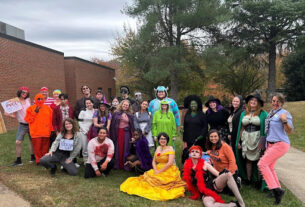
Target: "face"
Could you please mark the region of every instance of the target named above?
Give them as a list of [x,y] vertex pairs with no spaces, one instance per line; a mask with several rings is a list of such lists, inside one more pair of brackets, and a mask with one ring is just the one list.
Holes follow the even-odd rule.
[[210,134],[209,139],[212,144],[217,144],[218,140],[219,142],[219,137],[217,132],[214,132]]
[[140,93],[136,93],[135,96],[135,100],[138,101],[142,101],[142,94]]
[[118,99],[114,98],[116,99],[113,99],[112,104],[112,106],[116,107],[120,104],[119,103]]
[[63,97],[63,96],[60,98],[61,104],[62,106],[66,106],[68,101],[68,100]]
[[215,101],[210,101],[209,103],[209,107],[212,109],[216,109],[217,104],[216,103]]
[[163,110],[167,110],[168,109],[168,105],[166,104],[161,104],[161,109]]
[[197,102],[193,100],[194,101],[191,101],[190,105],[190,109],[193,111],[197,111],[198,107],[198,106]]
[[234,109],[238,109],[240,106],[240,99],[238,97],[234,97],[232,101],[232,105]]
[[86,95],[90,94],[90,90],[88,86],[83,86],[82,88],[82,92],[85,96]]
[[250,106],[252,109],[256,109],[258,106],[258,100],[257,99],[253,97],[254,98],[251,98],[249,102]]
[[167,145],[167,141],[166,137],[162,136],[161,136],[159,140],[159,144],[162,146],[166,146]]
[[192,149],[190,153],[190,157],[196,159],[200,158],[201,156],[200,151],[196,149]]
[[21,93],[21,97],[24,98],[27,96],[28,92],[27,91],[23,91],[22,89]]
[[91,110],[93,108],[93,104],[90,100],[86,100],[85,104],[87,109]]
[[68,121],[65,121],[65,128],[67,131],[71,131],[73,127],[73,124]]
[[140,133],[136,131],[134,133],[134,137],[137,141],[140,137]]
[[59,94],[57,93],[53,93],[53,98],[57,100],[59,98]]
[[159,99],[163,99],[165,96],[166,95],[165,91],[159,91],[157,92],[157,96]]
[[98,139],[102,142],[106,139],[107,135],[107,131],[103,129],[101,129],[98,134]]
[[39,97],[35,100],[35,104],[39,106],[42,106],[44,104],[44,100],[45,101],[43,96],[40,97]]
[[102,104],[101,104],[99,108],[100,108],[101,111],[105,111],[106,110],[106,106]]
[[127,111],[129,107],[129,102],[125,101],[124,101],[122,105],[122,109],[123,111]]
[[272,108],[273,110],[277,110],[281,108],[283,104],[280,102],[277,96],[274,96],[272,99]]
[[47,91],[41,91],[40,93],[47,99],[49,95],[49,92]]
[[141,109],[144,110],[146,110],[148,107],[148,102],[144,101],[143,101],[141,105]]
[[102,100],[103,96],[103,94],[101,93],[97,93],[96,95],[96,99],[101,100]]

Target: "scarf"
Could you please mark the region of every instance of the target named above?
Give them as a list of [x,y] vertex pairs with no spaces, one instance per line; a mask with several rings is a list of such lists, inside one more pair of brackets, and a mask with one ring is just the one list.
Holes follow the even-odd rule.
[[270,127],[271,118],[283,108],[281,108],[277,110],[271,110],[265,120],[265,135],[268,136],[268,132]]
[[198,161],[196,168],[194,169],[196,173],[195,176],[197,180],[197,187],[198,189],[193,185],[192,180],[192,175],[191,177],[193,164],[191,157],[185,162],[183,172],[183,180],[187,181],[187,185],[188,191],[189,191],[193,194],[190,198],[194,200],[195,200],[201,197],[200,193],[204,194],[205,196],[209,196],[213,197],[216,202],[220,203],[224,203],[224,202],[218,194],[214,191],[206,187],[205,181],[204,178],[204,173],[206,173],[203,169],[204,164],[204,160],[200,158]]

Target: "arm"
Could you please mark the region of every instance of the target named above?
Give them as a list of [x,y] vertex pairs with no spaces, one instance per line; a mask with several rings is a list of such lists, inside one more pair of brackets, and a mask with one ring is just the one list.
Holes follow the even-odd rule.
[[8,113],[4,111],[4,115],[12,118],[16,118],[16,112],[10,113]]
[[225,155],[227,158],[229,162],[229,169],[228,169],[233,175],[237,169],[235,157],[233,152],[232,148],[228,145],[223,144],[224,147],[225,145],[225,151],[224,149]]
[[208,171],[212,174],[217,177],[219,174],[219,173],[213,166],[206,162],[204,162],[203,170]]
[[26,112],[26,115],[24,119],[26,122],[30,124],[34,122],[36,117],[38,113],[35,112],[34,109],[35,106],[32,106],[28,108]]
[[49,151],[50,152],[55,152],[57,149],[59,145],[60,141],[61,137],[62,139],[62,135],[63,134],[59,133],[56,138],[54,142],[53,142],[51,147]]
[[147,133],[147,134],[151,131],[152,127],[152,115],[149,115],[148,113],[149,119],[149,120],[145,128],[145,133]]
[[155,137],[157,136],[157,121],[159,114],[160,113],[156,112],[153,117],[152,128],[152,136]]
[[179,127],[180,125],[180,114],[178,106],[174,100],[173,99],[173,103],[172,107],[175,120],[176,127]]
[[171,122],[172,130],[172,135],[173,137],[177,137],[177,129],[174,115],[172,114],[174,113],[170,113]]
[[169,159],[167,163],[163,168],[158,171],[159,172],[154,174],[158,174],[161,173],[165,171],[173,165],[174,161],[175,155],[171,155],[173,154],[169,155]]
[[107,121],[107,126],[106,127],[109,132],[110,129],[111,119],[108,118]]
[[139,112],[136,112],[134,115],[134,121],[133,119],[134,123],[134,128],[136,129],[140,129],[140,127],[138,121],[138,116],[137,116]]
[[94,147],[95,149],[94,143],[94,139],[93,139],[89,141],[88,146],[88,161],[89,161],[91,165],[94,170],[95,171],[99,170],[98,169],[97,163],[94,152]]
[[287,112],[285,113],[280,115],[280,118],[283,123],[284,129],[287,134],[291,133],[293,128],[292,121],[292,116]]
[[98,118],[96,117],[93,118],[93,123],[95,127],[99,128],[100,126],[98,123]]
[[76,139],[74,141],[74,148],[72,152],[70,153],[70,157],[68,159],[72,160],[71,161],[75,158],[76,158],[80,151],[82,146],[81,146],[79,133],[76,134]]
[[108,144],[108,148],[107,157],[105,161],[102,165],[102,167],[101,165],[102,170],[106,170],[108,164],[111,160],[113,158],[114,152],[114,145],[112,141],[111,141],[109,145]]

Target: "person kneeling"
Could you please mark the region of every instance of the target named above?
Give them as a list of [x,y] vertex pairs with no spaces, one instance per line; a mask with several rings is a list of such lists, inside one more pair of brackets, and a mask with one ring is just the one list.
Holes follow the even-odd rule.
[[[232,173],[226,170],[222,172],[218,172],[215,168],[208,163],[201,159],[202,154],[202,150],[200,146],[194,146],[190,148],[190,158],[185,162],[183,171],[183,178],[187,183],[187,187],[189,191],[193,194],[190,198],[195,200],[202,197],[203,202],[204,206],[209,207],[232,207],[236,206],[245,207],[245,204],[238,189],[237,185],[232,175]],[[232,191],[237,200],[236,202],[225,203],[217,193],[222,191],[227,185]],[[209,173],[217,177],[214,179],[210,179]]]
[[85,168],[85,173],[84,177],[86,178],[90,178],[98,176],[98,177],[103,176],[107,176],[113,167],[114,165],[113,154],[114,156],[114,145],[112,141],[112,140],[107,137],[108,131],[106,127],[103,127],[98,129],[98,136],[90,140],[88,144],[88,159]]
[[63,122],[61,133],[58,134],[50,149],[48,153],[47,153],[40,159],[39,164],[47,168],[51,168],[50,173],[54,176],[57,168],[55,163],[60,163],[69,175],[75,176],[78,174],[78,170],[75,165],[75,163],[71,161],[79,154],[81,147],[79,131],[78,133],[77,130],[76,123],[70,118],[66,118]]
[[129,153],[126,158],[127,162],[124,164],[129,166],[130,168],[134,168],[136,172],[142,174],[146,171],[152,169],[152,157],[149,150],[148,142],[146,138],[142,133],[141,129],[138,129],[134,131],[134,136],[131,140],[131,145]]

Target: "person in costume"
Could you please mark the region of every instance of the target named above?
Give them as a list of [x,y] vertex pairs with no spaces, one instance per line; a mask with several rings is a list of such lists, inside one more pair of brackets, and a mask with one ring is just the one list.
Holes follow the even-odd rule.
[[148,111],[152,113],[153,117],[156,111],[157,112],[159,110],[161,103],[162,100],[164,100],[168,101],[170,107],[169,109],[174,115],[176,126],[179,127],[180,125],[180,115],[178,106],[176,102],[172,99],[167,97],[168,95],[167,91],[168,89],[163,86],[158,86],[156,90],[155,88],[156,94],[156,98],[152,100],[149,104]]
[[164,201],[169,200],[175,199],[184,196],[185,188],[184,190],[185,182],[181,180],[179,168],[174,164],[175,152],[172,147],[167,145],[169,141],[169,136],[165,133],[160,133],[158,136],[159,145],[156,150],[154,156],[152,163],[153,169],[146,172],[142,175],[138,177],[130,177],[120,185],[120,190],[131,195],[135,195],[146,198],[152,200]]
[[101,87],[99,87],[98,89],[97,87],[95,98],[96,102],[95,100],[94,108],[98,109],[99,108],[99,104],[102,103],[107,103],[106,97],[104,93],[103,92]]
[[81,91],[83,95],[83,97],[81,99],[77,100],[76,104],[74,108],[74,116],[77,120],[80,118],[78,118],[81,111],[81,110],[85,110],[86,108],[85,99],[91,98],[90,99],[94,102],[92,103],[96,103],[97,101],[91,94],[91,89],[88,85],[84,85],[82,86],[81,87]]
[[149,147],[154,147],[154,142],[152,136],[151,129],[152,131],[152,116],[150,112],[149,113],[147,109],[148,105],[148,101],[142,101],[140,111],[136,112],[134,115],[134,126],[136,130],[140,128],[143,134],[146,138],[149,144]]
[[267,116],[267,112],[262,109],[264,103],[259,94],[255,94],[247,96],[245,100],[247,105],[245,110],[241,114],[238,129],[235,146],[237,150],[236,153],[236,160],[238,167],[239,173],[243,180],[245,180],[245,184],[249,185],[252,181],[258,187],[264,187],[261,183],[261,179],[259,175],[257,167],[257,163],[261,156],[261,150],[258,145],[259,145],[259,141],[262,136],[265,136],[265,120]]
[[[189,198],[196,200],[202,198],[204,206],[209,207],[223,207],[227,206],[231,207],[236,206],[245,207],[245,204],[239,191],[231,172],[225,170],[221,172],[218,171],[212,166],[201,158],[202,156],[202,150],[200,146],[192,146],[190,149],[190,158],[185,162],[183,170],[183,178],[187,183],[187,189],[193,194]],[[226,204],[217,193],[222,191],[227,185],[230,188],[237,200],[236,202],[231,202]],[[215,177],[213,180],[211,177],[213,174]],[[210,177],[209,173],[212,173]]]
[[139,112],[141,109],[141,104],[143,100],[142,95],[142,93],[140,92],[135,92],[134,95],[135,101],[133,105],[132,103],[132,108],[134,113]]
[[123,100],[119,105],[116,110],[112,116],[112,119],[110,127],[110,137],[112,140],[114,144],[116,150],[115,151],[115,169],[121,169],[130,170],[129,166],[123,164],[127,161],[125,156],[129,151],[131,138],[134,131],[134,127],[133,114],[131,106],[129,101],[127,100]]
[[38,164],[41,157],[42,157],[48,152],[50,144],[50,139],[51,131],[53,130],[52,121],[53,112],[51,108],[43,103],[45,102],[45,97],[41,94],[37,94],[35,97],[35,104],[27,108],[26,113],[24,120],[29,124],[30,136],[31,134],[36,164]]
[[115,96],[112,100],[110,109],[110,113],[113,115],[117,108],[119,104],[120,103],[118,98],[116,97]]
[[[177,131],[175,123],[174,115],[173,114],[169,109],[169,105],[168,101],[164,100],[162,100],[160,104],[161,104],[161,106],[159,110],[155,113],[153,117],[152,128],[152,137],[153,135],[155,141],[157,141],[156,139],[158,134],[162,132],[164,132],[169,135],[169,140],[168,145],[170,146],[174,146],[174,142],[177,135]],[[158,143],[156,143],[156,146],[158,146]]]
[[228,138],[230,142],[234,153],[235,153],[236,149],[235,148],[236,138],[240,116],[243,110],[243,100],[242,96],[238,95],[232,99],[232,105],[230,111],[230,115],[228,119],[229,131],[230,132],[228,136]]
[[[45,87],[41,87],[40,92],[45,98],[45,102],[44,104],[51,107],[52,104],[54,103],[55,99],[51,97],[49,97],[49,90],[48,88],[44,86]],[[35,105],[35,100],[34,103]]]
[[81,138],[82,150],[82,154],[84,163],[86,163],[88,158],[87,145],[88,147],[88,139],[87,137],[89,130],[93,123],[93,115],[95,111],[93,107],[94,103],[92,99],[91,98],[87,98],[85,99],[84,99],[86,107],[85,110],[81,110],[78,117],[79,128]]
[[[220,139],[218,130],[213,129],[209,131],[207,138],[206,145],[207,153],[210,157],[211,162],[213,166],[216,170],[220,172],[224,170],[227,170],[232,173],[233,177],[239,188],[241,187],[241,179],[238,175],[238,171],[234,154],[230,145]],[[232,194],[228,188],[224,191]]]
[[131,146],[129,152],[126,157],[126,161],[125,165],[127,165],[131,168],[136,170],[134,171],[141,173],[141,174],[146,171],[152,169],[152,157],[150,153],[149,148],[148,142],[146,138],[142,133],[141,129],[137,129],[134,131],[134,135],[131,141]]
[[267,148],[263,156],[258,163],[259,168],[269,189],[273,192],[275,200],[275,204],[280,204],[283,195],[285,191],[282,189],[279,181],[275,171],[275,165],[278,159],[288,152],[290,145],[288,134],[292,132],[293,128],[292,116],[288,111],[282,108],[285,100],[283,95],[279,93],[272,97],[272,109],[269,113],[266,119],[266,123],[265,132],[267,136],[266,141]]
[[128,100],[132,106],[135,102],[135,101],[129,97],[130,93],[130,91],[128,87],[126,86],[121,86],[120,89],[121,97],[118,97],[119,102],[122,102],[122,100]]
[[88,144],[88,151],[89,157],[87,162],[85,166],[85,171],[84,178],[90,178],[98,176],[98,177],[103,176],[107,176],[110,172],[114,165],[114,161],[113,157],[114,153],[114,145],[111,139],[107,137],[108,131],[106,127],[103,127],[98,129],[98,136],[90,140]]
[[53,97],[54,101],[50,106],[53,110],[58,106],[59,106],[61,102],[59,98],[59,95],[62,93],[60,89],[57,89],[53,91]]
[[23,164],[21,158],[22,147],[22,143],[24,140],[25,135],[28,134],[29,138],[29,150],[31,155],[30,162],[35,162],[35,157],[33,153],[33,150],[32,139],[30,135],[28,123],[24,120],[26,113],[27,108],[30,107],[31,103],[29,96],[30,96],[29,90],[27,86],[23,86],[18,89],[17,94],[18,99],[22,106],[22,110],[21,108],[20,110],[10,114],[6,112],[3,114],[9,117],[17,119],[19,123],[17,132],[15,146],[16,144],[16,157],[17,155],[16,161],[11,164],[11,166],[16,166],[21,165]]
[[228,116],[229,118],[229,113],[221,104],[220,100],[211,96],[210,96],[208,100],[205,104],[206,107],[208,107],[208,109],[206,112],[208,123],[210,127],[210,129],[215,129],[219,131],[220,136],[221,140],[222,140],[230,144],[230,141],[228,139],[229,131],[229,127],[227,122]]
[[188,151],[189,148],[194,145],[199,145],[205,151],[206,136],[208,129],[208,125],[206,116],[202,111],[202,103],[201,98],[195,95],[190,95],[184,99],[184,106],[187,110],[187,111],[184,117],[183,130],[183,147],[184,149],[182,157],[182,164],[187,159],[189,154]]
[[73,119],[69,118],[65,118],[62,124],[61,131],[57,136],[50,149],[49,152],[42,157],[39,164],[50,170],[51,175],[55,175],[57,168],[56,163],[60,163],[69,175],[75,176],[78,174],[78,170],[73,160],[79,153],[81,149],[81,145],[80,140],[81,137],[79,132],[77,132],[77,126]]

